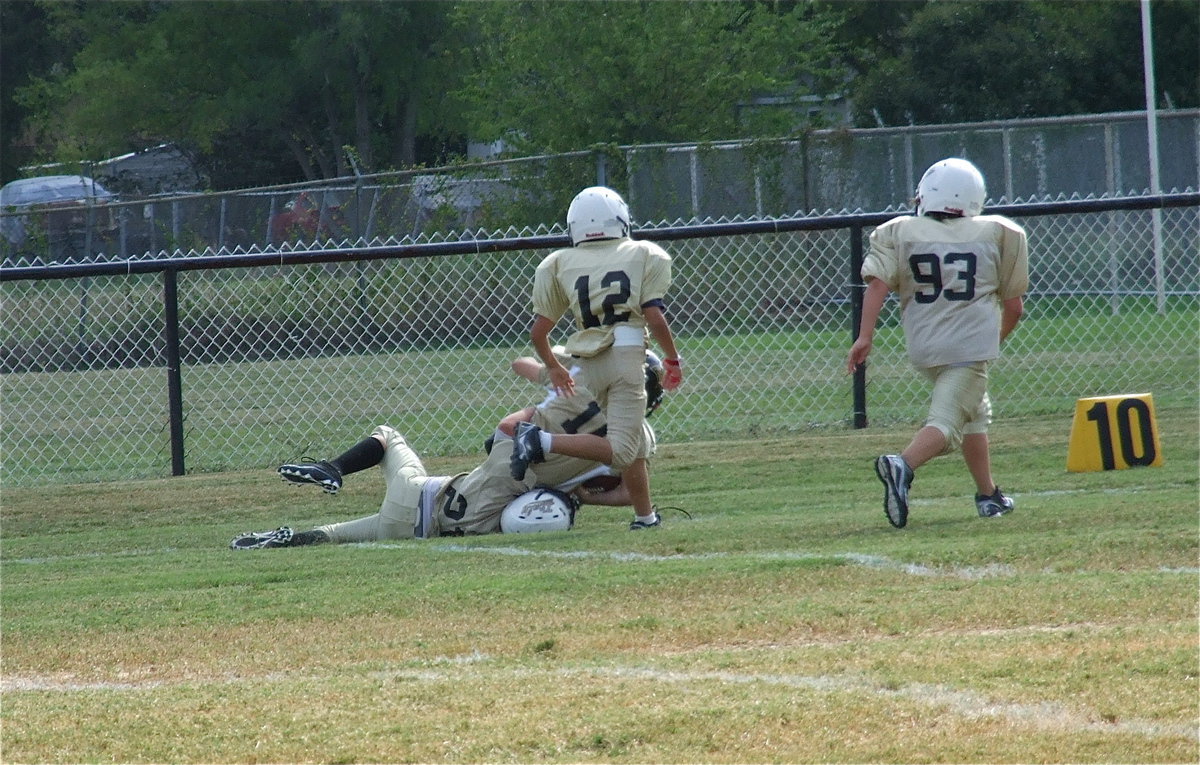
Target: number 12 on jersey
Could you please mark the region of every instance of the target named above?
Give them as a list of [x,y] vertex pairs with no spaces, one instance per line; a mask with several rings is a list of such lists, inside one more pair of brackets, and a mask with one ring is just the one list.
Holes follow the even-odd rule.
[[624,271],[615,270],[605,273],[600,282],[602,289],[609,291],[603,298],[599,314],[593,312],[590,280],[587,275],[578,277],[574,285],[582,323],[585,328],[608,326],[621,322],[629,321],[631,315],[629,311],[615,311],[618,306],[626,305],[631,295],[631,285],[629,277]]

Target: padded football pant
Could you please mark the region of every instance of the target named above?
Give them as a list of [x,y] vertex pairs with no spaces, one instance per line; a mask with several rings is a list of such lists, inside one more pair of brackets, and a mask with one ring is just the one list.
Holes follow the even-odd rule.
[[942,455],[958,450],[964,434],[987,433],[992,419],[991,406],[987,391],[988,377],[986,360],[963,365],[950,365],[927,368],[919,370],[934,384],[929,412],[925,425],[935,427],[945,435],[947,443]]
[[429,477],[423,463],[399,432],[388,426],[378,426],[372,435],[383,436],[385,443],[384,457],[380,465],[386,484],[386,492],[378,513],[360,519],[318,527],[336,543],[362,542],[413,537],[423,486]]
[[594,357],[578,359],[580,377],[605,409],[607,421],[607,438],[611,445],[613,455],[611,467],[622,470],[636,460],[643,451],[643,427],[647,397],[645,389],[645,346],[614,346]]

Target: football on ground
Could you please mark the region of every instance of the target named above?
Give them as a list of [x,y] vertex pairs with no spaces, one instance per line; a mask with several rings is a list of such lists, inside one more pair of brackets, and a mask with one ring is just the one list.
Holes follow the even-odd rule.
[[583,482],[581,486],[586,492],[593,493],[600,493],[614,489],[620,485],[621,480],[619,476],[606,475],[591,478]]

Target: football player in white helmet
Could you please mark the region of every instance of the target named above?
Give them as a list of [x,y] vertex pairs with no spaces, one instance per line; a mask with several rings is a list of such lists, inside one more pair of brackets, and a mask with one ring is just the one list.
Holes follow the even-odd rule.
[[[318,485],[329,494],[337,494],[347,475],[380,465],[387,489],[379,511],[369,516],[298,532],[289,527],[241,534],[229,543],[232,549],[264,549],[334,542],[342,543],[500,532],[502,511],[516,498],[538,487],[549,487],[563,495],[595,505],[629,506],[631,499],[618,472],[597,462],[556,455],[534,466],[520,481],[510,475],[511,437],[499,430],[486,442],[489,457],[473,471],[452,476],[429,476],[420,458],[396,429],[379,425],[372,434],[332,460],[281,465],[277,472],[287,482]],[[530,420],[549,433],[604,432],[606,425],[605,413],[586,388],[577,387],[577,395],[567,399],[552,393],[539,405],[523,409],[505,418],[511,432],[513,421]],[[513,369],[528,379],[545,384],[549,378],[541,364],[527,356],[513,362]],[[656,447],[655,433],[646,422],[637,449],[643,459],[652,456]]]
[[949,158],[938,162],[928,168],[919,181],[916,198],[918,216],[934,213],[942,213],[956,217],[973,217],[981,214],[986,197],[985,181],[980,171],[969,161],[958,158]]
[[[517,426],[511,469],[513,477],[520,480],[527,468],[556,453],[608,464],[621,471],[636,513],[630,529],[656,527],[660,520],[652,504],[646,462],[637,452],[647,409],[643,367],[648,334],[663,351],[663,387],[671,391],[682,382],[682,364],[666,317],[664,300],[671,280],[670,256],[657,244],[632,239],[629,209],[622,197],[610,188],[595,186],[581,190],[568,207],[566,223],[572,246],[554,251],[540,263],[535,273],[532,300],[534,316],[529,336],[539,359],[546,366],[553,389],[562,396],[573,396],[577,383],[585,383],[605,408],[609,428],[604,436],[588,433],[553,434],[539,429],[533,422]],[[568,311],[574,316],[575,329],[564,346],[580,370],[578,379],[555,355],[548,335]]]
[[548,488],[537,488],[529,491],[512,500],[502,511],[500,522],[501,533],[530,533],[567,530],[573,526],[577,500],[564,493]]
[[917,215],[895,217],[875,229],[860,273],[866,285],[858,335],[848,354],[847,369],[852,375],[870,355],[877,320],[889,291],[898,293],[908,357],[933,386],[928,418],[901,453],[878,456],[874,467],[885,488],[884,509],[890,523],[899,529],[907,524],[909,488],[916,470],[935,457],[960,449],[976,485],[976,510],[980,517],[998,517],[1012,510],[1014,503],[995,483],[991,472],[988,433],[992,409],[987,391],[989,362],[1000,356],[1000,347],[1023,315],[1023,299],[1029,285],[1027,237],[1022,227],[1003,216],[982,214],[987,189],[981,172],[966,159],[948,158],[934,164],[923,174],[916,192]]

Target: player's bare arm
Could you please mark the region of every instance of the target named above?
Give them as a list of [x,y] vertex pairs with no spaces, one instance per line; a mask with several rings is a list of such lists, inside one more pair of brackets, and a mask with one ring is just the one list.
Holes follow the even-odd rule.
[[1004,342],[1005,340],[1017,326],[1024,313],[1023,297],[1019,296],[1002,301],[1002,307],[1000,337],[1000,341]]
[[659,306],[644,306],[642,310],[646,324],[651,336],[664,354],[663,360],[665,371],[662,383],[664,390],[675,390],[682,382],[683,378],[682,363],[674,342],[673,336],[665,315]]
[[864,296],[858,337],[853,344],[850,350],[847,363],[847,374],[854,374],[859,366],[866,361],[873,347],[873,336],[879,315],[889,291],[887,284],[880,279],[868,276],[866,289]]
[[558,360],[552,349],[549,336],[555,325],[553,320],[539,314],[535,316],[530,332],[530,339],[538,356],[546,368],[555,393],[565,396],[574,395],[574,382],[569,372]]
[[514,373],[520,377],[536,384],[540,381],[540,375],[543,368],[542,364],[538,359],[528,356],[524,356],[514,359],[511,363],[511,368]]
[[628,490],[622,480],[612,489],[590,490],[582,486],[576,489],[574,493],[583,503],[600,506],[608,506],[623,507],[632,505]]
[[531,422],[535,413],[535,408],[531,406],[506,415],[498,424],[497,428],[506,435],[511,436],[515,435],[516,429],[519,423],[526,422]]

